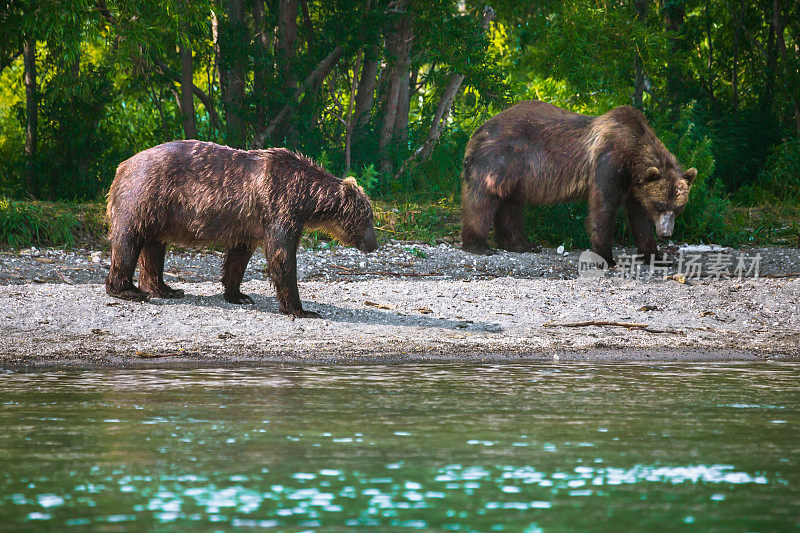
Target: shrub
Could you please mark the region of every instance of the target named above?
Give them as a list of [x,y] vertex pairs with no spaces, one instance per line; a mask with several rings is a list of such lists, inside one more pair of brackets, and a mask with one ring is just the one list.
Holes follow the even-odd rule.
[[723,188],[715,176],[715,160],[712,140],[698,123],[693,103],[681,109],[678,120],[672,127],[658,128],[661,139],[669,150],[673,153],[684,168],[696,167],[698,173],[691,190],[689,201],[685,210],[676,220],[674,239],[679,241],[700,242],[713,242],[721,244],[736,244],[738,236],[731,233],[726,226],[726,219],[731,207],[730,202],[723,192]]
[[796,204],[800,202],[800,149],[800,139],[790,138],[773,147],[762,170],[753,184],[742,188],[737,195],[737,199],[750,204],[756,203],[787,202]]

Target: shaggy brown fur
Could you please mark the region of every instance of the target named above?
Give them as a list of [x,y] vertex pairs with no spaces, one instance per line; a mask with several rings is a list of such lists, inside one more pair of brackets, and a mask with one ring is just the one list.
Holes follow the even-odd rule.
[[[152,297],[180,298],[184,292],[169,288],[163,281],[164,258],[167,242],[188,246],[220,244],[227,248],[222,277],[226,301],[234,303],[253,303],[252,299],[240,292],[240,286],[248,261],[259,244],[263,243],[268,263],[268,272],[276,287],[280,311],[298,317],[320,316],[302,309],[296,278],[296,253],[303,228],[319,228],[345,244],[356,246],[367,254],[377,247],[370,201],[352,177],[342,180],[321,169],[308,159],[284,149],[243,151],[201,141],[174,141],[145,150],[120,164],[108,195],[107,215],[110,228],[109,238],[112,248],[111,267],[106,283],[107,294],[129,300],[144,301]],[[140,269],[139,288],[135,288],[132,277],[138,259]]]
[[490,224],[494,222],[498,246],[509,251],[528,251],[533,248],[523,233],[525,204],[543,205],[585,199],[589,202],[588,226],[593,250],[613,266],[612,243],[616,215],[621,205],[625,205],[630,226],[640,252],[648,259],[658,251],[650,222],[655,224],[660,237],[671,237],[674,218],[685,206],[696,169],[682,171],[675,158],[658,139],[641,113],[629,107],[620,107],[598,117],[580,115],[540,101],[523,101],[494,116],[475,132],[467,145],[464,163],[462,200],[463,212],[462,240],[464,249],[478,253],[489,253],[488,238]]

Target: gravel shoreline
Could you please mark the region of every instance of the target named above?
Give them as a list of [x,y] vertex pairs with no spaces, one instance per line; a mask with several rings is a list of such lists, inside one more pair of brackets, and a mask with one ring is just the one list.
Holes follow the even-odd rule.
[[305,308],[321,313],[324,318],[297,320],[278,314],[274,291],[263,272],[263,254],[255,255],[248,268],[242,291],[254,297],[255,305],[233,306],[222,299],[219,278],[222,259],[220,253],[173,251],[167,256],[166,281],[188,294],[183,300],[154,299],[145,304],[126,302],[106,296],[102,283],[107,272],[107,252],[91,250],[25,250],[18,254],[0,252],[0,367],[19,368],[58,366],[213,366],[270,362],[359,364],[437,361],[508,361],[520,359],[550,361],[662,361],[800,359],[800,278],[800,249],[768,248],[726,251],[732,258],[741,253],[762,256],[759,278],[731,279],[703,278],[684,283],[668,279],[624,279],[617,273],[597,280],[577,277],[578,251],[545,250],[536,254],[499,253],[492,256],[474,256],[446,243],[435,246],[394,241],[368,256],[349,248],[299,251],[298,262],[301,295]]

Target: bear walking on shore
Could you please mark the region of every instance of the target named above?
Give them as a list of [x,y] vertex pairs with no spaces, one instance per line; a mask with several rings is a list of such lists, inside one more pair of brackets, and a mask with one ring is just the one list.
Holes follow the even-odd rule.
[[659,253],[652,225],[660,238],[672,236],[675,217],[685,208],[696,169],[682,171],[675,157],[664,147],[639,111],[629,107],[618,107],[601,116],[587,116],[571,112],[541,101],[523,101],[491,118],[473,134],[466,149],[462,179],[462,247],[474,253],[489,253],[488,239],[490,227],[493,222],[498,247],[511,251],[531,251],[533,247],[523,232],[525,204],[542,205],[586,199],[590,207],[587,225],[593,250],[613,266],[612,245],[616,215],[621,205],[625,206],[629,224],[639,251],[648,260]]
[[[181,298],[184,292],[167,287],[163,279],[166,244],[171,243],[187,246],[218,244],[226,248],[222,279],[225,301],[238,304],[253,303],[251,298],[241,293],[240,287],[247,264],[257,246],[263,243],[270,276],[276,288],[280,312],[298,317],[319,317],[317,313],[303,310],[297,286],[296,253],[303,228],[322,230],[346,245],[355,246],[367,254],[377,247],[370,201],[352,177],[342,180],[325,171],[306,158],[284,149],[244,151],[201,141],[173,141],[142,151],[120,164],[108,195],[107,213],[112,254],[106,289],[109,295],[133,301],[147,301],[150,297]],[[139,265],[139,288],[132,283],[137,260]]]

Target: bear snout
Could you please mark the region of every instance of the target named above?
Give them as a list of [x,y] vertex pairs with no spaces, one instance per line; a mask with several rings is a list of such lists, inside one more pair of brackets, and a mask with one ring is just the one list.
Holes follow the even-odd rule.
[[674,213],[669,212],[661,214],[657,220],[655,226],[656,232],[659,238],[668,238],[672,236],[673,231],[674,227],[675,217]]
[[357,246],[358,249],[365,253],[369,253],[373,251],[377,248],[377,241],[375,233],[373,228],[370,228],[361,238],[358,243]]

